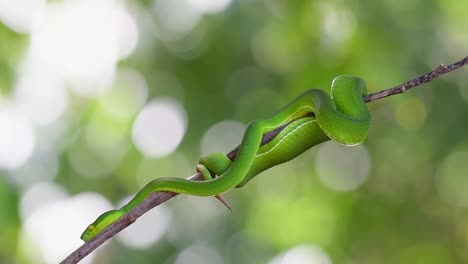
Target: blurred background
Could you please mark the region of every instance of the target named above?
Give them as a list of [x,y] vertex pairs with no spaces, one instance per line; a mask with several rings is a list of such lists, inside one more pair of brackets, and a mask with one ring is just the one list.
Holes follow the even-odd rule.
[[[371,93],[392,87],[426,72],[441,63],[451,63],[467,55],[468,2],[452,0],[416,1],[157,0],[133,1],[101,0],[0,0],[0,263],[57,263],[82,244],[79,235],[102,212],[122,205],[150,180],[160,177],[186,177],[192,175],[200,155],[212,151],[228,151],[238,144],[248,121],[269,116],[305,89],[321,88],[327,91],[334,76],[346,73],[364,77]],[[360,146],[346,148],[330,141],[318,146],[294,160],[263,173],[243,188],[230,191],[226,196],[235,210],[231,213],[214,199],[180,196],[152,210],[133,225],[85,259],[81,263],[211,263],[321,264],[340,263],[468,263],[468,77],[466,67],[406,93],[370,103],[373,120],[368,140]]]

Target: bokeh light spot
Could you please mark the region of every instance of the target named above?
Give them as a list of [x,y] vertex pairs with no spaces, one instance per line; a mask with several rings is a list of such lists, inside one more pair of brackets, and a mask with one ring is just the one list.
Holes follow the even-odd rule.
[[34,25],[34,22],[39,19],[43,12],[47,1],[45,0],[0,0],[0,21],[4,23],[13,30],[19,32],[25,33],[29,33]]
[[242,139],[244,133],[245,127],[240,123],[236,121],[222,121],[215,124],[208,129],[204,135],[201,144],[201,149],[203,154],[212,153],[210,152],[228,151],[239,145]]
[[350,13],[343,9],[331,4],[327,3],[321,5],[321,12],[319,12],[323,14],[323,21],[321,24],[323,25],[322,32],[322,40],[325,47],[339,47],[345,41],[354,33],[355,27],[355,23],[354,19]]
[[222,11],[229,5],[230,1],[231,0],[189,0],[190,5],[196,10],[201,13],[204,14],[216,13]]
[[[58,263],[71,252],[83,243],[80,239],[80,235],[89,224],[96,219],[98,215],[110,209],[110,203],[100,195],[87,193],[89,194],[81,194],[73,198],[57,200],[53,203],[48,204],[39,208],[23,221],[23,229],[20,238],[20,251],[29,259],[34,263]],[[91,263],[92,257],[83,258],[83,263]],[[39,253],[35,255],[35,250]],[[46,187],[43,191],[47,191]]]
[[468,152],[454,152],[449,155],[440,165],[437,171],[436,182],[437,186],[436,186],[440,196],[449,203],[453,205],[466,208],[468,205],[468,184],[468,178],[466,174],[468,170]]
[[31,124],[28,119],[25,118],[16,112],[9,109],[0,109],[0,169],[5,169],[12,170],[19,167],[25,163],[32,153],[35,145],[35,133]]
[[185,134],[187,121],[185,112],[182,106],[174,100],[166,98],[155,100],[144,107],[142,111],[138,115],[133,125],[132,134],[133,141],[139,151],[148,156],[153,157],[159,157],[168,155],[176,149]]
[[350,147],[331,142],[326,142],[321,145],[317,156],[315,168],[320,179],[326,186],[336,191],[350,191],[355,189],[365,182],[368,176],[370,168],[370,158],[366,148],[362,145]]
[[64,112],[68,104],[67,96],[64,90],[62,83],[58,80],[40,70],[29,69],[21,73],[20,78],[15,88],[15,102],[19,109],[21,111],[33,122],[40,125],[47,125],[57,120]]
[[223,262],[222,258],[217,251],[213,248],[206,246],[207,245],[196,244],[185,249],[178,255],[175,261],[175,264],[203,264],[207,263],[214,264],[222,264]]
[[[42,69],[51,73],[70,83],[72,88],[80,95],[89,96],[94,96],[108,89],[115,74],[116,63],[123,56],[127,56],[136,44],[137,33],[130,33],[136,30],[135,23],[121,6],[114,1],[66,1],[62,3],[52,3],[48,5],[43,19],[37,25],[32,32],[29,54],[31,62],[36,65],[40,65]],[[83,14],[86,14],[86,19],[83,19]]]
[[291,249],[285,253],[279,256],[274,258],[269,264],[332,264],[331,258],[320,248],[316,246],[312,245],[300,245]]
[[24,221],[38,209],[44,206],[67,198],[67,194],[63,187],[57,185],[53,183],[47,182],[44,182],[33,185],[25,190],[22,195],[20,201],[20,215],[22,220]]
[[190,32],[197,24],[201,16],[202,15],[193,8],[191,6],[187,0],[181,0],[177,1],[169,0],[153,0],[153,10],[160,25],[161,35],[165,40],[172,41],[180,39]]
[[[149,247],[162,238],[169,228],[171,223],[171,212],[169,208],[163,205],[159,205],[158,207],[148,212],[137,220],[135,223],[119,233],[118,238],[122,243],[128,247],[133,248],[140,249],[144,249]],[[127,198],[119,205],[122,206],[128,202],[131,198]]]
[[136,47],[139,40],[139,34],[137,24],[134,18],[130,14],[130,13],[125,10],[121,8],[115,8],[115,27],[117,38],[118,55],[120,59],[122,59],[130,55]]
[[57,175],[59,168],[59,158],[57,152],[54,148],[49,145],[39,145],[35,147],[33,152],[26,162],[19,167],[11,171],[10,174],[12,180],[20,186],[25,187],[41,181],[49,181],[54,179]]

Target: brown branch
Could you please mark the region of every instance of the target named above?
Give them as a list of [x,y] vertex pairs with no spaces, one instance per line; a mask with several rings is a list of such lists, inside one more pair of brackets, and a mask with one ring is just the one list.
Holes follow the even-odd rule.
[[468,64],[468,55],[462,59],[452,64],[448,65],[441,64],[437,68],[432,71],[418,77],[409,81],[398,86],[368,95],[363,97],[365,102],[369,102],[384,98],[393,95],[403,93],[407,90],[431,81],[439,76],[447,73],[457,69],[467,64]]
[[[134,222],[141,216],[154,207],[164,202],[179,194],[170,192],[160,192],[150,194],[147,199],[140,204],[124,216],[122,217],[90,241],[82,245],[61,262],[61,264],[72,264],[77,263],[109,239]],[[468,64],[468,56],[467,56],[461,60],[449,65],[440,65],[432,71],[398,86],[375,93],[363,97],[365,102],[369,102],[384,98],[393,95],[403,93],[409,89],[431,81],[439,76],[447,73]],[[262,142],[262,145],[270,141],[288,125],[286,124],[264,135]],[[238,147],[235,148],[227,154],[232,161],[236,156],[238,151]],[[187,178],[190,180],[202,180],[202,176],[198,173]]]

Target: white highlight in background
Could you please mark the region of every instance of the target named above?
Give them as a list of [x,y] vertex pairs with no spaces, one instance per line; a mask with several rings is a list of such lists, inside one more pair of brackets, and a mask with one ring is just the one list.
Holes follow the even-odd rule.
[[29,33],[33,27],[35,21],[40,18],[44,11],[47,0],[0,0],[0,21],[7,25],[9,28],[17,32],[24,33]]
[[370,158],[366,148],[362,145],[355,146],[351,147],[338,144],[334,142],[325,142],[320,147],[316,161],[316,171],[321,181],[328,187],[336,191],[350,191],[354,190],[364,183],[369,174],[370,166]]
[[14,89],[15,103],[20,111],[36,124],[41,125],[47,125],[57,120],[64,112],[68,104],[67,96],[62,83],[57,79],[41,71],[41,69],[35,68],[28,68],[20,71],[20,78]]
[[50,182],[43,182],[31,186],[24,191],[21,196],[19,205],[20,217],[24,221],[42,207],[67,198],[67,194],[63,187],[62,187]]
[[81,95],[94,96],[108,89],[114,76],[117,61],[121,58],[127,56],[135,48],[137,41],[137,28],[135,22],[125,10],[115,1],[100,1],[84,0],[82,1],[66,1],[62,3],[52,3],[48,5],[44,17],[37,25],[32,32],[28,61],[34,65],[40,65],[43,70],[51,73],[70,83],[72,88]]
[[11,179],[19,186],[23,187],[23,188],[34,184],[40,182],[48,181],[52,181],[56,177],[58,173],[60,164],[58,154],[56,150],[53,145],[42,142],[39,143],[42,145],[36,145],[33,152],[26,162],[19,167],[9,172]]
[[338,48],[355,32],[356,27],[356,23],[355,19],[352,14],[344,8],[340,8],[336,5],[331,4],[324,2],[327,4],[321,4],[320,7],[322,16],[323,16],[321,24],[322,24],[322,36],[321,38],[325,47]]
[[239,122],[235,121],[222,121],[215,124],[208,129],[204,135],[201,142],[201,154],[207,154],[213,152],[228,151],[234,148],[239,145],[242,139],[244,132],[245,128],[246,127]]
[[189,4],[193,7],[192,8],[203,14],[208,14],[220,12],[224,10],[229,5],[231,1],[229,0],[189,0]]
[[185,134],[187,121],[185,112],[182,106],[177,101],[166,98],[155,100],[146,105],[138,115],[133,125],[132,134],[133,141],[139,151],[148,156],[153,157],[158,157],[165,156],[173,152],[177,147]]
[[316,246],[310,245],[301,245],[295,247],[283,254],[279,256],[274,258],[269,264],[332,264],[330,257],[320,248]]
[[153,0],[153,10],[157,21],[161,31],[161,37],[167,41],[173,41],[181,39],[193,30],[197,25],[204,14],[211,14],[223,11],[228,6],[231,1],[229,0],[180,0],[176,1],[170,0]]
[[[169,228],[171,223],[171,210],[167,207],[163,205],[159,205],[142,216],[134,223],[117,235],[118,239],[125,245],[130,248],[143,249],[148,248],[158,241],[159,241]],[[129,198],[120,204],[120,207],[127,203],[131,199]]]
[[153,3],[153,10],[159,23],[161,31],[161,37],[167,40],[177,40],[183,37],[191,31],[195,27],[198,22],[200,18],[200,14],[190,7],[187,0],[180,0],[176,1],[170,0],[154,0]]
[[33,151],[35,143],[35,134],[31,122],[13,110],[4,108],[0,108],[0,169],[13,170],[23,165],[31,155]]
[[174,264],[203,264],[207,263],[214,264],[222,264],[223,260],[219,253],[213,248],[204,245],[198,244],[189,247],[183,250],[177,257]]
[[[35,263],[58,263],[71,252],[84,243],[80,239],[81,234],[87,226],[95,220],[97,216],[111,208],[110,203],[100,195],[87,193],[89,194],[81,194],[73,198],[57,200],[37,209],[29,216],[23,220],[23,228],[20,235],[19,248],[28,259]],[[91,263],[92,257],[83,258],[83,263]],[[38,193],[38,198],[42,195]],[[43,192],[42,196],[47,195]]]

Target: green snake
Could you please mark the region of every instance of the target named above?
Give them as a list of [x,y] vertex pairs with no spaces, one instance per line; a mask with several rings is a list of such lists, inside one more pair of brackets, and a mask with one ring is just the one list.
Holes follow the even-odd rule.
[[[166,191],[201,196],[215,196],[220,198],[220,194],[236,187],[241,187],[264,170],[293,159],[308,149],[318,144],[331,139],[345,145],[357,145],[366,139],[370,122],[370,114],[362,98],[367,92],[365,83],[361,78],[345,75],[334,78],[331,88],[332,97],[322,90],[312,89],[304,92],[270,118],[253,121],[248,124],[236,157],[232,162],[224,153],[212,153],[201,157],[197,169],[203,176],[205,180],[201,181],[195,181],[179,178],[168,177],[155,179],[149,183],[128,203],[119,209],[105,212],[86,228],[80,238],[86,242],[90,240],[115,221],[146,199],[150,193]],[[262,146],[262,139],[265,133],[270,132],[282,126],[284,128],[270,141]]]

